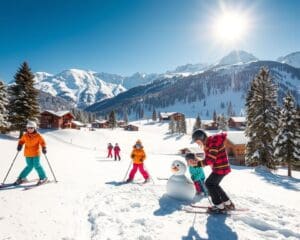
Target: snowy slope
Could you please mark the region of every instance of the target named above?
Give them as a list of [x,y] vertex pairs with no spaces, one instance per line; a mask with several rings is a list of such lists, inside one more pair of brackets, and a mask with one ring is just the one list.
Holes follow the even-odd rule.
[[[300,239],[299,208],[300,172],[293,172],[295,178],[289,179],[285,177],[286,171],[281,170],[274,174],[261,171],[255,172],[252,168],[242,167],[233,167],[233,171],[221,183],[238,207],[250,208],[250,211],[226,217],[222,216],[197,215],[184,213],[180,210],[186,203],[171,199],[166,196],[166,181],[158,181],[156,177],[167,177],[171,175],[170,166],[171,162],[176,159],[183,160],[179,155],[175,155],[179,149],[190,145],[190,136],[171,135],[167,134],[168,125],[160,123],[153,124],[145,122],[134,122],[141,130],[137,132],[129,132],[118,129],[114,130],[101,129],[96,131],[79,130],[70,130],[48,131],[43,133],[48,145],[48,158],[60,183],[46,185],[25,192],[20,188],[8,190],[0,190],[0,239],[45,240],[59,239],[64,240],[105,240],[110,239],[117,240],[174,239],[273,239]],[[155,184],[151,183],[141,186],[134,184],[118,186],[118,182],[123,180],[130,163],[129,157],[133,144],[137,139],[141,139],[144,145],[147,156],[145,163]],[[1,153],[0,174],[3,177],[8,169],[16,151],[16,138],[0,135],[0,149]],[[106,158],[106,147],[108,142],[118,142],[121,148],[122,161],[118,162],[112,161]],[[19,156],[8,178],[8,182],[13,181],[24,165],[23,157]],[[44,157],[42,157],[42,162],[50,179],[52,177]],[[189,134],[194,120],[189,120]],[[208,204],[207,199],[201,199],[200,204]],[[141,175],[137,174],[136,181],[142,181]],[[206,175],[210,174],[210,168],[205,168]],[[28,178],[36,178],[36,174],[32,173]]]
[[283,57],[279,57],[277,60],[278,62],[285,63],[297,68],[300,68],[300,52],[298,51],[299,52],[294,52],[287,55]]

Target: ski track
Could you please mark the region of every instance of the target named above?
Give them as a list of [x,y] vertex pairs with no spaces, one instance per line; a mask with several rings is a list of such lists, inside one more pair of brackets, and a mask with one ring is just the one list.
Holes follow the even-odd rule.
[[[141,240],[164,239],[170,234],[176,239],[218,239],[223,235],[222,239],[286,239],[300,239],[300,233],[299,213],[294,209],[288,209],[284,206],[275,206],[265,202],[261,199],[248,197],[244,198],[237,195],[231,195],[239,205],[251,210],[229,216],[220,216],[201,214],[196,216],[194,227],[193,222],[194,214],[187,214],[180,210],[184,205],[188,205],[188,202],[181,202],[170,198],[165,195],[165,185],[154,185],[150,183],[142,186],[130,184],[119,186],[113,186],[104,188],[94,194],[89,196],[88,200],[90,207],[88,214],[87,219],[90,224],[91,240],[98,240],[102,239],[111,240],[120,239],[127,240],[132,239]],[[174,231],[174,236],[170,228],[170,224],[182,231]],[[208,205],[207,199],[202,199],[203,205]],[[218,229],[211,226],[218,224]],[[163,232],[169,233],[166,236]],[[190,226],[189,230],[186,226]]]

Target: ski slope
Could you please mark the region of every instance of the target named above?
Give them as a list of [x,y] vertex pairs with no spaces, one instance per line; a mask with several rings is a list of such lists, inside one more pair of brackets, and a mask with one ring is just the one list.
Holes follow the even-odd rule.
[[[201,214],[197,215],[180,211],[181,207],[190,203],[177,201],[166,196],[166,181],[156,179],[160,177],[167,178],[171,175],[170,166],[173,160],[185,160],[176,154],[179,149],[190,146],[190,135],[167,135],[168,124],[164,123],[151,124],[146,121],[133,122],[141,129],[137,132],[129,132],[119,129],[114,130],[100,129],[95,131],[81,130],[60,130],[42,132],[48,146],[48,158],[59,182],[48,184],[26,191],[21,188],[0,190],[0,240],[13,240],[86,240],[120,240],[213,239],[300,239],[300,173],[294,171],[292,180],[287,178],[285,169],[280,169],[275,174],[266,172],[262,169],[255,170],[251,168],[233,166],[233,171],[223,180],[222,185],[237,206],[251,209],[247,212],[234,214],[230,216]],[[130,153],[137,138],[142,140],[147,157],[145,164],[153,180],[145,185],[133,184],[121,185],[117,184],[124,179],[130,162]],[[2,181],[16,153],[17,139],[12,136],[0,135],[0,176]],[[106,158],[106,147],[109,142],[113,144],[118,142],[121,148],[122,161],[116,162]],[[25,164],[24,158],[20,154],[6,182],[14,181]],[[41,156],[42,163],[50,180],[52,176],[44,157]],[[201,199],[199,204],[208,205],[208,199]],[[29,179],[37,178],[36,172],[32,172]],[[136,180],[142,182],[142,176],[137,173]],[[205,168],[206,175],[210,174],[210,168]]]

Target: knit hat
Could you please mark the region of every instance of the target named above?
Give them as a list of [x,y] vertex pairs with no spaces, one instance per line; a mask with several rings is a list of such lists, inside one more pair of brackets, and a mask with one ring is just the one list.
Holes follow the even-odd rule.
[[185,159],[186,161],[191,160],[195,160],[196,158],[195,154],[193,153],[188,153],[185,155]]
[[26,127],[27,128],[32,128],[36,129],[37,127],[37,126],[36,122],[32,121],[28,121]]

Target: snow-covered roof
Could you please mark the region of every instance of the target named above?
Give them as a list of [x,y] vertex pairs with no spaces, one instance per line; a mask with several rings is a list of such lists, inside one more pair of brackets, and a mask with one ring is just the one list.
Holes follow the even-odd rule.
[[228,131],[227,134],[227,139],[232,143],[236,145],[239,144],[246,144],[248,140],[246,136],[245,135],[244,131]]
[[95,123],[101,123],[101,124],[109,122],[106,120],[95,120]]
[[231,119],[235,122],[246,122],[246,117],[231,117]]
[[215,123],[215,121],[213,120],[201,120],[201,123],[205,125],[209,125]]
[[71,122],[80,127],[86,126],[85,125],[85,124],[79,121],[74,121],[74,120]]
[[47,112],[59,117],[61,117],[67,114],[69,114],[74,115],[69,111],[57,111],[57,112],[50,110],[45,110],[45,112]]
[[173,115],[174,114],[178,113],[176,112],[161,112],[160,115],[162,118],[167,118]]

